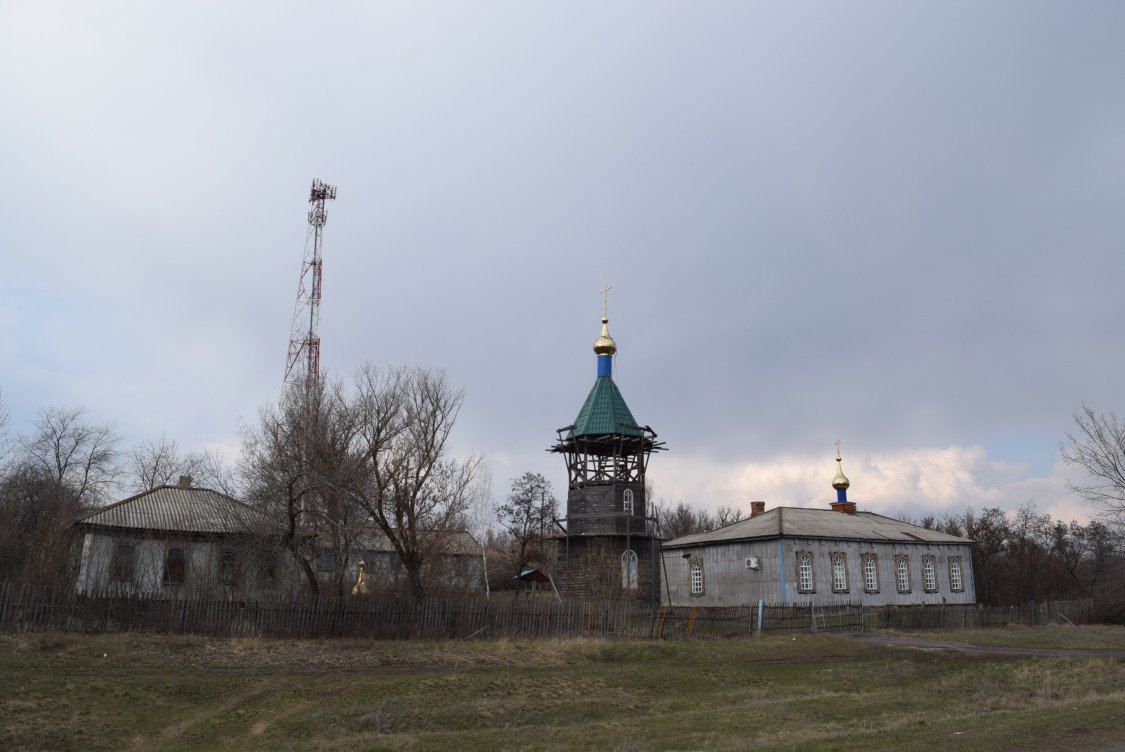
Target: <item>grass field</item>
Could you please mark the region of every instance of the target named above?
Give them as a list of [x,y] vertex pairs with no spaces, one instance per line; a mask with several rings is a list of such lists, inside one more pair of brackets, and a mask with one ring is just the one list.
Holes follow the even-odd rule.
[[[291,641],[114,635],[0,635],[0,749],[11,750],[599,750],[1050,750],[1117,749],[1125,740],[1125,662],[1111,655],[1047,658],[951,655],[826,634],[677,642],[608,640],[431,642]],[[921,638],[1072,648],[1125,649],[1125,629],[1084,627],[925,633]]]

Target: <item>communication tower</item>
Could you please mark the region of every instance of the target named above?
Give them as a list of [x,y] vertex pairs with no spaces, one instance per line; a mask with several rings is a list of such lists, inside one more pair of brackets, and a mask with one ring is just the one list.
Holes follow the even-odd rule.
[[322,283],[322,259],[326,213],[326,201],[336,199],[336,188],[315,178],[310,191],[308,221],[309,225],[292,324],[291,337],[284,380],[287,385],[315,385],[319,380],[320,370],[319,366],[320,352],[319,326]]

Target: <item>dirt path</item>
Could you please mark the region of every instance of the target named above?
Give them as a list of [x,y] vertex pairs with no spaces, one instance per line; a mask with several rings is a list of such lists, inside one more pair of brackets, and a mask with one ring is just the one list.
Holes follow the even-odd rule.
[[1125,647],[1121,650],[1106,650],[1034,647],[1003,646],[932,639],[927,637],[891,635],[868,632],[846,632],[839,635],[862,642],[872,643],[893,649],[902,649],[972,657],[1008,657],[1017,658],[1036,657],[1069,658],[1125,657]]

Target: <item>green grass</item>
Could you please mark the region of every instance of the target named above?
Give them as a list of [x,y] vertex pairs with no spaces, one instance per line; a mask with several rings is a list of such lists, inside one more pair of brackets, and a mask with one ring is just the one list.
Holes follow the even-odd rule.
[[1078,627],[1058,625],[1035,627],[1013,625],[1005,628],[983,629],[963,629],[886,632],[906,636],[989,645],[1075,649],[1119,650],[1125,653],[1125,626],[1113,625],[1095,625]]
[[[187,637],[38,635],[0,636],[0,749],[11,750],[458,750],[898,750],[902,749],[1013,750],[1071,750],[1102,746],[1125,738],[1125,663],[1113,658],[1030,659],[949,657],[913,650],[896,650],[828,634],[730,640],[670,641],[549,640],[543,641],[409,642],[228,640]],[[1019,632],[1016,645],[1049,643],[1052,647],[1098,647],[1117,633],[1081,627],[1063,637]],[[952,632],[925,634],[926,638],[955,639]]]

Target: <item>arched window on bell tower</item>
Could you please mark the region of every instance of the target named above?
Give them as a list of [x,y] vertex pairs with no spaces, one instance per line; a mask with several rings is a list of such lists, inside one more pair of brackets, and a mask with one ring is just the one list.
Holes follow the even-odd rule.
[[622,554],[621,561],[621,578],[623,590],[635,590],[639,588],[638,573],[638,555],[632,550],[627,550]]
[[630,489],[625,489],[623,493],[623,512],[627,515],[634,515],[634,500],[633,491]]

